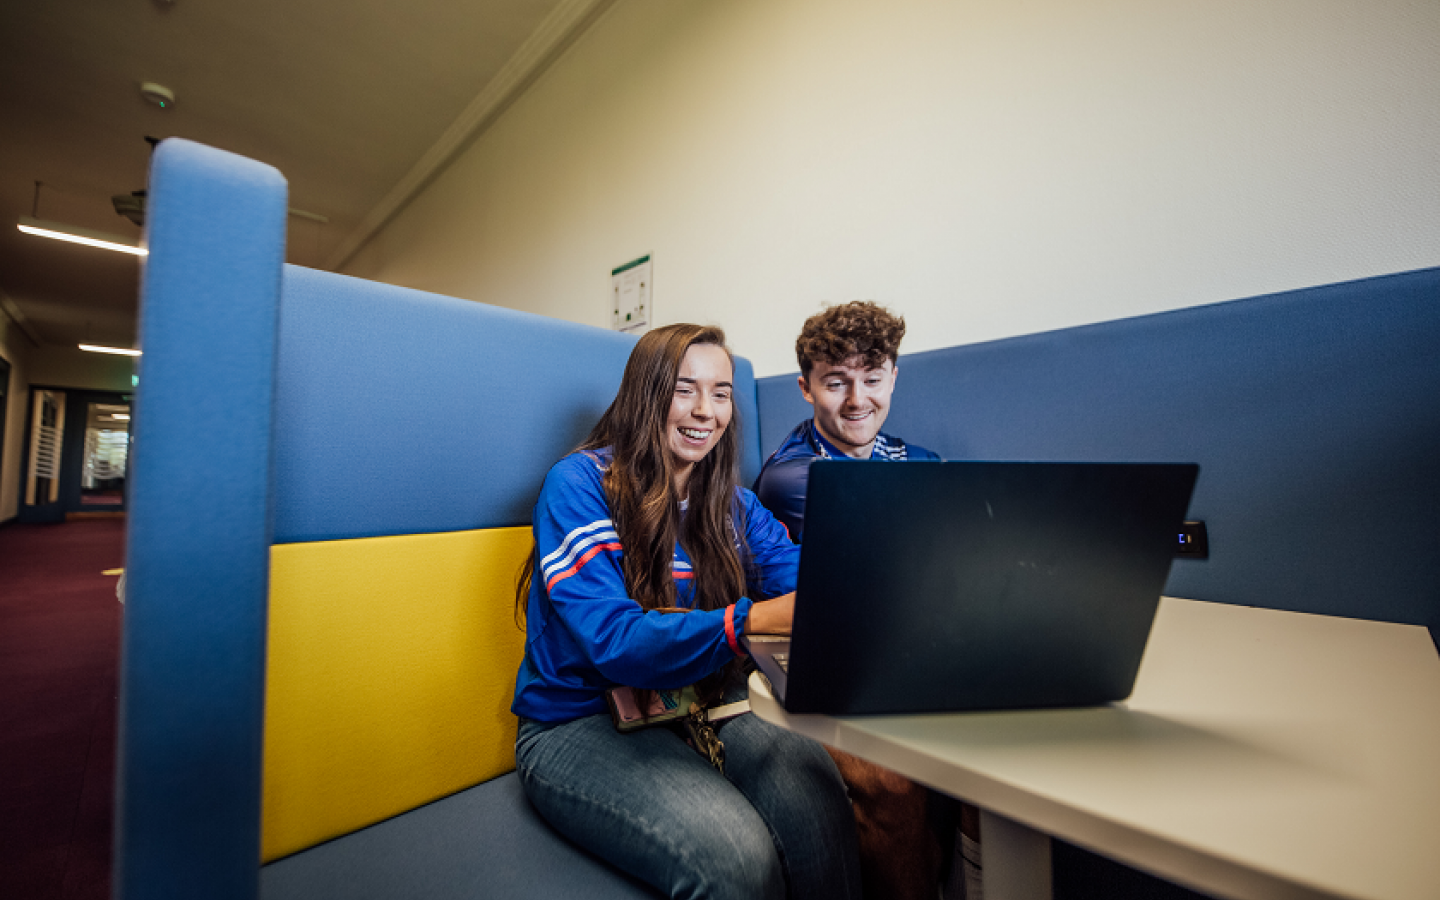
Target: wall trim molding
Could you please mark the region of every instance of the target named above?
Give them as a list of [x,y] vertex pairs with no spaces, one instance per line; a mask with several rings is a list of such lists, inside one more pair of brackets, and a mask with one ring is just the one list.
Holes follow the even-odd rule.
[[332,271],[340,271],[371,238],[404,208],[472,141],[486,130],[583,34],[614,4],[617,0],[562,0],[495,76],[491,79],[440,137],[410,170],[361,221],[354,231],[331,254],[325,266]]

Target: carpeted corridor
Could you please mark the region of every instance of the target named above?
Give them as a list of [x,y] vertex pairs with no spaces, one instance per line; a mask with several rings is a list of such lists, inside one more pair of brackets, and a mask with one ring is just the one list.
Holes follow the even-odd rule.
[[0,527],[0,774],[0,897],[77,900],[109,897],[119,643],[122,608],[115,595],[117,576],[101,574],[123,566],[124,518],[100,518],[55,525],[11,524]]

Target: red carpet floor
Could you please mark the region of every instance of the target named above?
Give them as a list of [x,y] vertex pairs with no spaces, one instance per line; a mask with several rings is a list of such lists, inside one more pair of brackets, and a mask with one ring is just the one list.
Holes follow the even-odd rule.
[[0,898],[96,900],[109,897],[110,880],[119,639],[122,610],[115,596],[116,577],[101,572],[123,566],[124,519],[83,519],[60,525],[11,524],[0,528]]

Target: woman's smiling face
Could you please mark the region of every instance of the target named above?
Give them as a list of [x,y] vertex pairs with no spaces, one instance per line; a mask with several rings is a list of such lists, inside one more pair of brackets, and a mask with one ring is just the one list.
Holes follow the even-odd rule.
[[733,413],[733,367],[729,356],[723,348],[714,344],[694,344],[687,349],[679,370],[666,423],[666,443],[675,467],[676,488],[681,496],[685,496],[684,486],[694,465],[712,450],[730,423]]

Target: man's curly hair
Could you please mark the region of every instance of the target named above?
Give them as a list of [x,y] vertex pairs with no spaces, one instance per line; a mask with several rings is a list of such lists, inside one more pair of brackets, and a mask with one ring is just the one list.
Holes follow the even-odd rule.
[[806,320],[796,343],[796,352],[802,375],[808,377],[815,364],[841,364],[859,356],[863,368],[879,368],[887,359],[894,363],[898,360],[898,349],[906,330],[903,317],[896,316],[872,301],[852,301],[841,305],[830,307]]

